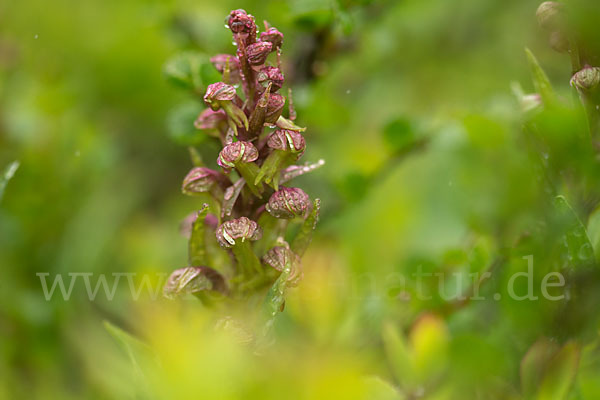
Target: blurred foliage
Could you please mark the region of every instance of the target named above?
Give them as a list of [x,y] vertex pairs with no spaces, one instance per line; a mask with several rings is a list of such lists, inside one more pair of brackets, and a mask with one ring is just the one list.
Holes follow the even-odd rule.
[[[539,0],[316,0],[191,2],[187,0],[27,1],[0,2],[0,169],[17,160],[21,164],[5,187],[0,210],[0,399],[208,398],[531,399],[600,399],[599,286],[599,163],[590,144],[586,117],[570,84],[570,57],[552,52],[534,17]],[[180,195],[180,183],[191,165],[185,145],[194,144],[204,158],[216,151],[189,125],[203,106],[164,80],[165,68],[179,77],[178,83],[199,90],[219,75],[204,67],[207,55],[233,51],[222,22],[230,9],[243,8],[285,33],[283,68],[309,145],[306,160],[326,159],[326,166],[299,180],[309,195],[323,199],[321,225],[304,261],[304,282],[291,292],[274,327],[276,342],[249,346],[256,329],[256,305],[232,311],[231,320],[219,321],[196,301],[170,302],[144,294],[134,299],[124,277],[112,301],[102,291],[90,302],[80,281],[68,302],[57,295],[46,302],[38,274],[92,273],[92,287],[100,274],[137,273],[136,288],[147,273],[149,287],[158,288],[162,275],[186,264],[186,240],[179,235],[179,221],[202,201]],[[598,55],[600,10],[596,0],[569,0],[573,20],[590,53]],[[540,296],[540,285],[548,272],[561,272],[566,278],[566,298],[555,302]],[[510,89],[512,81],[541,94],[544,105],[523,114]],[[505,290],[512,275],[528,271],[529,255],[534,265],[532,281],[515,280],[515,293],[525,293],[531,282],[538,301],[516,301]],[[461,301],[456,295],[472,290],[470,273],[492,271],[493,275],[480,286],[481,301]],[[449,290],[439,291],[438,278],[417,282],[413,273],[443,273]]]

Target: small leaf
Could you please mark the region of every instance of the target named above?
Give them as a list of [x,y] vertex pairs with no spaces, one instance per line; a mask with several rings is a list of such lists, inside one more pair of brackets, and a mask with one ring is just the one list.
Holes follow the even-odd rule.
[[286,266],[269,290],[265,299],[264,308],[270,320],[271,320],[282,310],[285,300],[285,296],[289,278],[292,272],[292,268],[291,264],[287,264]]
[[320,199],[315,199],[313,204],[313,208],[311,212],[304,222],[297,235],[294,239],[291,245],[292,251],[300,256],[302,256],[310,244],[312,240],[313,232],[319,219],[320,207]]
[[0,177],[0,201],[2,200],[4,193],[6,187],[9,181],[14,175],[18,168],[19,168],[20,164],[18,161],[13,161],[15,162],[10,163],[5,169],[3,173]]
[[241,191],[244,186],[245,182],[244,178],[239,178],[235,183],[227,188],[224,194],[224,197],[222,209],[222,217],[230,216],[235,203],[240,194]]
[[285,169],[281,172],[280,183],[281,184],[285,183],[294,178],[313,171],[319,168],[325,164],[325,161],[322,159],[317,162],[309,164],[309,163],[302,165],[294,165],[289,167]]
[[556,100],[556,95],[548,78],[546,74],[539,64],[537,60],[531,51],[527,47],[525,50],[527,56],[531,71],[535,89],[535,91],[541,95],[543,102],[547,104],[553,104]]
[[200,265],[208,265],[205,243],[205,219],[209,209],[208,204],[204,204],[201,210],[197,211],[197,216],[192,225],[191,235],[189,240],[188,251],[188,255],[189,265],[195,266]]
[[276,126],[279,128],[284,129],[300,132],[304,132],[306,129],[305,127],[301,127],[297,126],[294,122],[282,116],[280,116],[276,122]]
[[580,347],[574,342],[567,342],[562,348],[549,362],[537,394],[537,400],[561,400],[566,399],[572,385],[575,379],[578,367],[580,355]]

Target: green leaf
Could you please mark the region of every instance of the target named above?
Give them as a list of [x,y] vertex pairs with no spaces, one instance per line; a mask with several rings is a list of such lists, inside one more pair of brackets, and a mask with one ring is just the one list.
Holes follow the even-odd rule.
[[578,367],[580,355],[580,347],[574,342],[568,342],[562,348],[550,361],[547,367],[542,381],[537,394],[537,400],[561,400],[566,399],[575,379]]
[[199,210],[192,226],[191,235],[189,240],[188,253],[189,266],[204,266],[208,265],[207,254],[205,244],[205,219],[209,209],[209,205],[205,203],[200,211]]
[[569,261],[574,263],[576,265],[585,262],[591,261],[594,257],[594,249],[584,226],[579,218],[564,196],[559,195],[555,199],[555,205],[559,212],[568,219],[568,226],[567,231],[564,235],[564,241],[566,245]]
[[198,102],[191,101],[180,104],[171,110],[170,111],[167,116],[167,130],[170,137],[177,143],[183,145],[196,145],[203,142],[208,136],[206,132],[195,128],[194,123],[203,108]]
[[5,190],[6,187],[10,179],[12,179],[12,178],[19,167],[20,163],[17,161],[13,161],[15,162],[10,163],[5,169],[3,173],[0,177],[0,201],[2,200]]
[[282,309],[284,305],[287,286],[287,282],[291,274],[292,270],[291,262],[290,264],[289,262],[269,290],[265,299],[264,309],[270,319],[274,318]]
[[315,199],[311,213],[309,215],[304,222],[297,235],[294,239],[291,245],[291,248],[293,252],[300,256],[304,254],[310,244],[312,240],[313,232],[319,219],[320,207],[320,199]]
[[534,85],[536,92],[540,94],[544,103],[549,104],[556,102],[556,95],[548,78],[546,74],[539,64],[537,60],[531,51],[527,47],[525,50],[528,60],[532,75]]

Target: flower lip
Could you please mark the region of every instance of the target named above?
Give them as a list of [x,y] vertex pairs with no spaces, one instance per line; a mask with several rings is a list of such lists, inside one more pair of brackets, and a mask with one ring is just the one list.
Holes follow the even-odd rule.
[[237,244],[236,239],[241,239],[241,243],[247,240],[253,241],[258,240],[262,237],[262,230],[256,222],[251,220],[246,217],[241,217],[223,223],[216,229],[216,237],[221,247],[229,248]]
[[219,54],[209,59],[219,73],[223,73],[228,62],[229,63],[229,67],[232,72],[239,70],[240,64],[238,58],[232,55],[226,54]]
[[226,169],[234,168],[237,163],[242,162],[246,163],[255,161],[258,157],[258,151],[252,143],[244,141],[238,141],[226,145],[221,151],[217,160],[217,163],[222,167]]
[[274,92],[278,90],[283,86],[284,80],[284,76],[280,69],[276,67],[272,66],[264,66],[257,75],[257,79],[260,84],[265,87],[266,87],[270,81],[272,85],[271,91]]
[[163,288],[163,295],[168,298],[173,298],[178,295],[183,294],[192,294],[204,291],[216,291],[224,294],[228,292],[227,286],[223,277],[220,273],[210,267],[202,266],[192,266],[175,270],[169,277],[167,282]]
[[284,37],[282,33],[275,28],[274,27],[270,27],[265,31],[260,33],[260,40],[262,41],[266,41],[272,43],[274,49],[281,47],[283,40]]
[[285,97],[277,93],[271,93],[268,101],[266,114],[265,117],[265,122],[271,123],[275,123],[282,113],[285,105]]
[[263,262],[278,271],[283,272],[285,268],[290,268],[290,274],[287,281],[290,286],[296,286],[303,277],[301,266],[301,258],[286,246],[277,246],[270,249],[263,257]]
[[226,113],[221,110],[216,111],[211,108],[206,108],[208,109],[203,110],[198,117],[194,122],[194,126],[198,129],[202,130],[213,129],[218,128],[220,122],[225,122],[227,119]]
[[302,189],[293,187],[291,188],[283,187],[274,193],[273,193],[265,207],[268,212],[273,216],[277,218],[290,219],[299,216],[305,216],[311,206],[310,198]]
[[232,86],[226,84],[222,82],[217,82],[209,85],[206,92],[204,96],[204,101],[214,109],[215,102],[222,101],[230,101],[234,99],[236,95],[236,89]]
[[182,192],[186,194],[193,194],[207,192],[219,181],[220,173],[205,167],[194,167],[185,177],[182,184]]
[[267,141],[267,146],[273,149],[283,150],[290,151],[294,153],[303,153],[306,147],[306,143],[304,137],[299,132],[283,129],[278,129],[272,133],[269,137]]

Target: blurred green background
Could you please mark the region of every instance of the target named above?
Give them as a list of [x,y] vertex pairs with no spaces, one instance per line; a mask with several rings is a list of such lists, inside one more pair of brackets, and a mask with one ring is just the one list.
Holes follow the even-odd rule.
[[[525,270],[524,255],[534,255],[539,274],[562,269],[560,244],[561,221],[550,221],[544,235],[530,229],[547,219],[549,203],[530,151],[522,140],[520,108],[511,91],[511,82],[519,82],[528,93],[534,91],[524,48],[531,48],[562,96],[571,100],[569,58],[551,51],[534,18],[538,0],[383,0],[175,1],[141,0],[70,1],[11,0],[0,3],[0,168],[17,159],[20,164],[0,204],[0,398],[321,398],[399,398],[480,399],[525,398],[518,366],[528,347],[544,336],[557,346],[572,340],[591,349],[584,357],[570,399],[600,399],[599,361],[596,355],[598,275],[582,275],[587,283],[573,309],[568,302],[483,301],[456,308],[436,294],[429,301],[416,298],[413,271],[457,273],[459,280],[500,260],[505,272]],[[112,302],[101,294],[92,302],[78,285],[69,301],[56,297],[46,302],[37,273],[114,272],[167,273],[186,264],[186,240],[178,234],[179,222],[200,204],[180,194],[180,182],[191,166],[186,147],[177,142],[187,128],[170,124],[174,110],[191,101],[185,92],[169,85],[163,75],[163,63],[183,49],[212,54],[234,51],[224,18],[238,7],[284,32],[283,62],[287,85],[293,87],[299,125],[308,127],[306,161],[327,160],[323,168],[299,180],[298,186],[324,203],[316,238],[304,261],[305,281],[289,298],[275,349],[258,356],[232,345],[207,327],[209,318],[193,301],[180,305],[131,298],[123,285]],[[102,325],[104,319],[155,344],[162,364],[157,376],[141,377]],[[556,140],[558,167],[578,162],[577,147],[567,140]],[[565,194],[580,217],[596,206],[578,200],[557,173],[558,193]],[[574,130],[570,114],[548,124],[565,135]],[[493,294],[508,278],[503,273],[481,291]],[[584,21],[598,21],[598,5],[579,1],[590,9]],[[550,388],[540,398],[564,398],[562,388]],[[598,177],[595,164],[578,165],[592,178]],[[519,247],[514,244],[524,230],[532,235]],[[217,147],[205,144],[200,151],[216,156]]]

